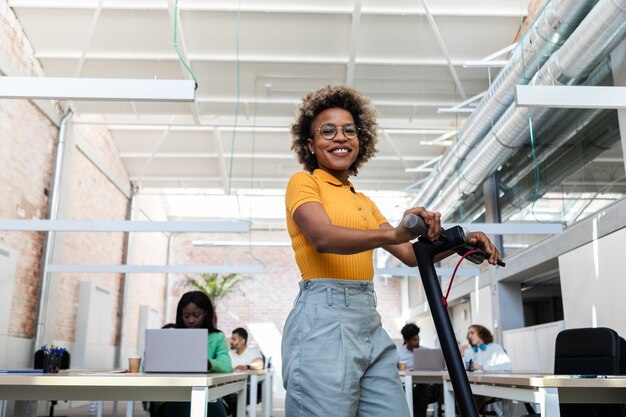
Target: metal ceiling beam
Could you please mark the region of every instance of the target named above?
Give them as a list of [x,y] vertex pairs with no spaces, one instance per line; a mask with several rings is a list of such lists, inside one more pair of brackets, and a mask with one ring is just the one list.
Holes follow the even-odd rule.
[[626,87],[610,86],[559,86],[537,85],[518,85],[516,88],[516,105],[523,107],[580,108],[593,109],[591,108],[610,109],[626,108]]
[[220,129],[216,127],[213,128],[213,133],[215,145],[218,152],[217,154],[218,158],[220,172],[222,181],[223,189],[226,193],[228,190],[228,171],[226,165],[226,160],[223,149],[223,142]]
[[403,155],[399,150],[392,139],[389,134],[386,130],[382,130],[382,135],[386,140],[402,164],[404,166],[405,170],[409,167]]
[[[104,125],[110,130],[162,130],[168,126],[174,131],[206,131],[211,130],[216,127],[226,131],[232,131],[235,127],[225,121],[218,123],[204,123],[199,125],[190,123],[184,123],[170,124],[165,121],[158,121],[151,119],[143,118],[138,118],[134,116],[126,116],[114,115],[115,120],[108,116],[103,122],[101,115],[98,116],[98,120],[92,119],[84,114],[73,121],[73,124]],[[389,119],[386,121],[382,119],[379,127],[379,131],[384,130],[391,134],[410,134],[439,135],[450,132],[450,127],[444,126],[428,125],[428,121],[422,121],[421,119],[416,123],[411,124],[401,123],[394,125],[390,124],[396,119]],[[287,118],[283,121],[271,118],[272,124],[262,124],[257,121],[257,125],[249,124],[241,124],[237,126],[237,131],[250,131],[270,133],[274,133],[289,132],[288,124],[292,122],[292,118]]]
[[[280,55],[240,55],[238,59],[235,54],[222,54],[190,53],[187,58],[192,61],[202,63],[233,63],[238,61],[242,63],[266,63],[289,64],[316,64],[345,65],[349,63],[349,58],[340,58],[332,56],[318,56],[314,57],[308,56]],[[468,60],[454,59],[448,61],[444,59],[390,57],[386,58],[368,57],[361,57],[354,60],[355,64],[377,66],[381,65],[398,66],[446,66],[451,63],[455,66],[462,67]],[[89,59],[101,61],[105,60],[122,61],[180,61],[179,57],[174,53],[135,52],[131,53],[115,52],[89,52],[85,54],[85,59]],[[81,53],[77,51],[61,51],[56,50],[40,50],[35,53],[36,58],[42,60],[76,60],[81,58]]]
[[345,84],[348,86],[352,86],[354,82],[355,62],[358,39],[358,34],[360,23],[362,0],[356,0],[355,3],[352,15],[351,31],[348,52],[348,62],[346,68]]
[[[165,159],[188,158],[220,158],[220,153],[200,152],[161,152],[157,153],[143,152],[122,152],[118,155],[123,159],[160,158]],[[294,160],[294,154],[291,152],[283,153],[236,153],[232,156],[237,159],[248,159],[252,158],[259,159],[283,159]],[[403,155],[402,158],[406,161],[428,161],[432,161],[432,157]],[[400,157],[392,155],[376,155],[376,161],[397,161]],[[230,155],[226,155],[225,158],[230,158]]]
[[[178,31],[180,35],[177,39],[179,42],[182,56],[187,58],[189,60],[186,44],[182,19],[178,19],[178,25],[173,24],[178,16],[175,16],[176,10],[174,0],[167,0],[168,9],[168,13],[170,21],[170,26],[173,27],[177,26]],[[194,120],[194,121],[199,122],[199,116],[198,103],[195,101],[190,104]],[[181,76],[184,77],[188,75],[187,69],[185,67],[182,61],[181,62],[179,58],[179,64],[181,71]],[[191,62],[188,63],[191,65]]]
[[109,265],[87,264],[53,264],[49,265],[49,272],[64,273],[123,273],[127,274],[134,273],[169,273],[188,274],[192,273],[249,274],[263,273],[265,271],[263,267],[255,265]]
[[[498,8],[493,8],[493,4],[479,7],[473,4],[457,4],[453,6],[440,6],[432,8],[432,14],[436,16],[483,17],[512,17],[527,16],[527,10],[521,11],[518,4],[514,2],[506,3],[501,1]],[[322,7],[311,5],[313,3],[280,3],[270,2],[262,3],[256,2],[252,4],[241,4],[241,13],[283,13],[352,14],[353,9],[348,6]],[[52,2],[48,0],[8,0],[9,6],[13,8],[39,8],[79,10],[94,9],[97,4],[97,0],[68,1],[58,0]],[[167,6],[158,0],[106,0],[103,7],[108,10],[166,10]],[[181,11],[233,12],[232,2],[205,1],[183,3],[178,6]],[[369,15],[394,15],[398,16],[413,15],[424,15],[425,11],[418,7],[402,6],[404,7],[364,7],[362,13]]]
[[96,8],[94,12],[87,37],[85,38],[85,42],[82,49],[81,56],[77,65],[74,75],[74,77],[78,77],[82,74],[82,70],[85,62],[85,56],[93,38],[102,9],[103,0],[99,0]]
[[[152,150],[150,153],[150,155],[140,171],[139,179],[136,181],[141,185],[141,179],[145,174],[151,165],[155,155],[164,141],[165,141],[170,132],[170,128],[168,127],[162,132],[159,138],[153,146]],[[174,121],[176,116],[172,116],[172,124]]]
[[[60,126],[61,119],[62,119],[60,110],[57,110],[54,104],[47,100],[32,100],[32,104],[39,109],[42,113],[46,117],[56,126]],[[2,54],[0,54],[0,75],[13,76],[17,76],[19,75],[12,65],[6,60]]]
[[70,232],[195,232],[218,233],[236,233],[249,232],[251,224],[246,221],[216,221],[212,220],[200,221],[126,221],[104,220],[70,220],[0,219],[0,230],[7,231]]
[[[154,182],[177,182],[175,181],[196,183],[201,182],[217,182],[221,183],[224,179],[221,177],[209,176],[147,176],[141,178],[144,184],[151,181]],[[261,177],[257,176],[253,177],[246,176],[234,177],[237,182],[245,182],[249,184],[253,182],[257,182],[278,183],[282,184],[288,182],[288,176],[282,177]],[[358,184],[404,184],[410,182],[410,179],[399,178],[397,179],[382,179],[380,178],[370,179],[358,177]],[[138,180],[138,177],[132,176],[128,180],[133,181]]]
[[448,64],[448,68],[460,94],[463,99],[467,99],[467,96],[452,61],[442,36],[431,12],[428,5],[427,0],[420,0],[423,6],[428,20],[436,40]]

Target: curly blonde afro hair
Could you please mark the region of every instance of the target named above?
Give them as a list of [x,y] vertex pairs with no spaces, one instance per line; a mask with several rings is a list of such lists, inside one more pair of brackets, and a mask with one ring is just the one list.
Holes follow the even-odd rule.
[[350,168],[351,175],[357,175],[358,169],[376,153],[377,133],[377,113],[369,98],[355,89],[345,86],[326,86],[319,90],[308,94],[303,99],[302,104],[297,111],[295,121],[291,127],[292,141],[291,149],[296,153],[299,162],[305,170],[311,173],[319,167],[315,156],[309,150],[307,146],[307,140],[313,136],[312,125],[316,117],[323,111],[330,108],[341,108],[351,113],[354,120],[359,129],[359,154]]

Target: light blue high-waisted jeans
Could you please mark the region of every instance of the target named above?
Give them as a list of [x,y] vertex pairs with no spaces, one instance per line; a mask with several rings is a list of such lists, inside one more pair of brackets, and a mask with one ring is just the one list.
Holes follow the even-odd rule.
[[386,332],[382,329],[380,316],[376,310],[376,299],[372,281],[337,280],[333,279],[315,279],[300,282],[300,292],[284,327],[282,343],[282,369],[284,386],[287,391],[285,403],[286,417],[408,417],[410,414],[396,366],[396,347]]

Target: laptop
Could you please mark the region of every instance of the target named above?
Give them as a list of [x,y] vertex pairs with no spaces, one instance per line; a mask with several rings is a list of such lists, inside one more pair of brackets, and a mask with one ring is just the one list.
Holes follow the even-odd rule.
[[207,373],[208,329],[146,329],[145,338],[144,372],[154,372],[165,373],[169,372],[186,373]]
[[442,371],[446,369],[445,361],[441,349],[418,348],[413,350],[413,370],[418,371]]

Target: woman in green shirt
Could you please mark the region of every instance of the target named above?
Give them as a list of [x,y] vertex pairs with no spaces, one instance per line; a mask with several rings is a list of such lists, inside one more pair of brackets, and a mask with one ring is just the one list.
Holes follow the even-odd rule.
[[[208,344],[207,367],[208,372],[225,373],[232,372],[232,366],[224,333],[217,329],[215,310],[211,301],[202,291],[192,291],[184,294],[178,303],[175,328],[208,328]],[[190,415],[190,403],[184,402],[165,402],[161,408],[163,414],[156,412],[164,417],[185,416]],[[208,415],[218,417],[227,417],[225,404],[219,400],[208,404]]]

